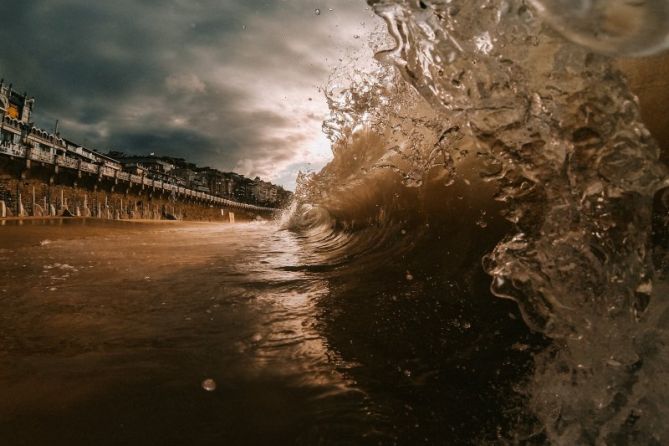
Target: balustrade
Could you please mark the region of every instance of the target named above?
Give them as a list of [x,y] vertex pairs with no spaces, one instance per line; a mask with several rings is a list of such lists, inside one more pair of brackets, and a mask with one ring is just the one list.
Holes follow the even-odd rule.
[[0,153],[11,156],[25,157],[26,153],[25,148],[24,148],[17,144],[13,144],[8,142],[2,142],[0,145]]

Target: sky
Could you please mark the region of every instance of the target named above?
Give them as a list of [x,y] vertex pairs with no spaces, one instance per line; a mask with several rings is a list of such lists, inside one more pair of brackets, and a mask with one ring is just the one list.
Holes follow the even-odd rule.
[[34,119],[37,125],[51,132],[57,119],[61,135],[97,151],[117,150],[133,154],[152,153],[181,157],[198,164],[266,179],[293,190],[297,171],[318,171],[331,157],[329,143],[320,128],[329,111],[320,89],[326,86],[332,69],[366,53],[370,33],[379,29],[380,21],[362,0],[125,0],[103,1],[79,0],[1,0],[0,5],[0,77],[36,99]]

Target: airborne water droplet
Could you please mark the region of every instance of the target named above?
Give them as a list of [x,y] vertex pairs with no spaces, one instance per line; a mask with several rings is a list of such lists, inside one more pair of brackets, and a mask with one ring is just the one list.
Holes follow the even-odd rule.
[[481,211],[481,213],[479,217],[476,222],[477,225],[482,228],[486,228],[488,224],[485,218],[486,213],[485,211]]
[[204,390],[210,392],[214,391],[216,388],[216,383],[213,379],[209,378],[203,381],[201,385]]
[[320,9],[316,8],[314,11],[314,14],[318,16],[318,15],[322,14],[321,13]]

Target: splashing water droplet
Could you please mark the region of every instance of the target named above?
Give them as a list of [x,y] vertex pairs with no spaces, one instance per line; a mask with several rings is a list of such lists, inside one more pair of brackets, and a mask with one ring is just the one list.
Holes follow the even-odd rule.
[[480,214],[477,220],[476,219],[476,224],[482,228],[486,228],[488,225],[488,223],[486,219],[486,212],[484,209]]
[[[505,219],[513,223],[517,233],[501,241],[486,259],[484,268],[493,278],[492,293],[517,301],[523,320],[535,330],[564,342],[558,357],[536,356],[537,372],[529,390],[548,438],[557,444],[571,444],[583,431],[583,438],[595,438],[599,431],[625,434],[631,426],[617,426],[640,396],[652,398],[655,405],[664,403],[665,387],[650,373],[664,366],[633,339],[650,328],[654,345],[665,341],[664,329],[638,319],[657,292],[639,277],[649,277],[645,243],[648,239],[649,197],[666,173],[655,167],[657,149],[639,129],[638,113],[618,75],[612,76],[607,60],[544,32],[546,26],[526,4],[556,5],[544,14],[583,15],[583,20],[564,21],[571,28],[578,28],[588,15],[607,25],[633,24],[633,15],[593,17],[599,10],[615,12],[615,8],[645,8],[653,3],[618,0],[518,0],[409,2],[404,0],[372,0],[373,8],[388,23],[396,48],[376,53],[378,59],[393,65],[414,90],[386,88],[385,84],[396,86],[395,79],[380,72],[377,79],[354,78],[347,89],[338,82],[325,92],[332,116],[323,124],[338,162],[331,165],[332,178],[353,178],[378,172],[382,168],[398,174],[404,187],[429,187],[433,181],[452,181],[455,163],[469,158],[483,166],[477,175],[457,179],[455,199],[473,201],[482,182],[498,182],[500,190],[495,199],[505,203]],[[609,394],[608,382],[628,383],[636,356],[643,358],[644,383],[633,389],[620,389],[629,404],[588,403],[587,393]],[[579,30],[596,39],[633,43],[638,32],[647,36],[655,27],[622,29],[620,40],[606,28],[586,26]],[[562,386],[562,363],[573,369],[600,364],[599,373],[575,374],[573,385]],[[379,157],[354,155],[360,141],[380,146]],[[436,118],[409,107],[420,94],[435,110]],[[564,427],[564,420],[583,420],[596,409],[606,407],[596,425],[586,422]],[[357,130],[365,127],[390,135],[391,141],[381,144]],[[660,426],[663,413],[648,411],[642,420],[645,426]],[[312,196],[325,196],[335,181],[322,177]],[[378,208],[379,222],[387,220],[391,210],[371,199],[366,206]],[[475,224],[483,228],[498,220],[498,213],[490,218],[474,214]],[[664,31],[652,33],[660,47],[664,44]],[[421,133],[412,130],[417,124],[429,123]],[[555,418],[551,407],[560,406],[559,418]],[[445,166],[447,174],[438,173],[435,166]],[[404,278],[411,282],[415,277],[407,270]],[[437,116],[446,110],[448,123]],[[469,322],[458,325],[464,330],[471,329]],[[656,14],[658,24],[665,21],[662,14]],[[622,366],[611,366],[611,358]]]
[[213,379],[209,378],[204,380],[201,384],[201,386],[205,391],[212,392],[216,389],[216,383]]

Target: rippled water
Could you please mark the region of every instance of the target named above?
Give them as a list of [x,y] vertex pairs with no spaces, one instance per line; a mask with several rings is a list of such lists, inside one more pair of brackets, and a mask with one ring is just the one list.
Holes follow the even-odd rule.
[[[199,224],[142,224],[68,220],[3,226],[0,232],[0,340],[0,434],[7,445],[163,444],[449,444],[491,440],[502,434],[509,419],[522,418],[518,396],[511,397],[510,388],[521,379],[533,351],[543,342],[528,332],[513,304],[491,298],[479,260],[486,243],[473,245],[471,237],[482,237],[492,244],[495,234],[461,233],[470,243],[453,243],[450,255],[428,254],[429,243],[415,248],[426,256],[398,257],[391,263],[369,255],[351,256],[345,267],[331,264],[324,243],[284,230],[274,223],[235,225]],[[406,235],[399,229],[388,238],[388,247]],[[206,379],[214,380],[215,390],[207,391],[201,387]]]
[[[640,119],[638,102],[609,56],[652,53],[666,47],[667,2],[511,0],[367,0],[373,11],[384,19],[391,42],[376,45],[378,68],[336,82],[325,91],[332,112],[323,127],[333,143],[334,160],[319,173],[301,176],[289,227],[309,232],[318,240],[335,240],[332,250],[346,257],[350,252],[382,253],[385,260],[399,255],[420,259],[449,255],[451,238],[481,246],[480,239],[462,236],[460,228],[474,225],[491,230],[499,237],[481,256],[495,296],[517,302],[526,325],[549,340],[549,347],[534,356],[527,379],[507,395],[527,397],[523,405],[532,416],[524,417],[504,438],[512,442],[540,441],[555,444],[665,444],[669,436],[666,423],[669,405],[665,371],[669,364],[667,280],[666,219],[668,168],[660,159],[660,149]],[[401,227],[408,236],[388,249],[378,247]],[[427,241],[429,248],[425,253],[416,248]],[[501,230],[500,216],[507,222],[507,231]],[[417,278],[415,271],[407,269],[406,277]]]
[[[66,221],[3,227],[0,233],[1,258],[0,323],[0,436],[5,444],[265,444],[277,442],[311,443],[311,438],[359,438],[369,433],[367,397],[352,378],[337,370],[345,364],[317,329],[317,302],[329,291],[326,280],[289,268],[301,262],[296,238],[269,225],[155,225]],[[216,380],[216,391],[206,393],[200,386],[204,379]]]
[[385,20],[393,45],[379,45],[377,70],[355,72],[325,89],[331,114],[322,127],[332,141],[334,158],[320,173],[299,176],[295,202],[278,222],[241,225],[103,223],[83,220],[9,225],[1,229],[0,349],[0,434],[15,444],[493,444],[663,444],[667,442],[669,339],[668,171],[659,148],[640,119],[637,100],[605,54],[642,54],[666,47],[666,2],[480,0],[367,0],[374,12]]

